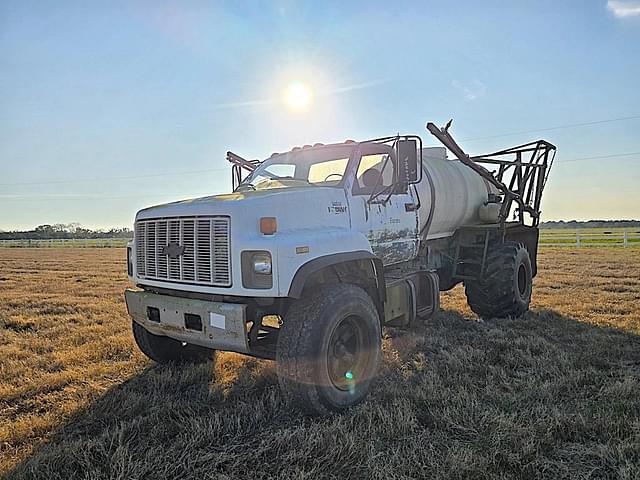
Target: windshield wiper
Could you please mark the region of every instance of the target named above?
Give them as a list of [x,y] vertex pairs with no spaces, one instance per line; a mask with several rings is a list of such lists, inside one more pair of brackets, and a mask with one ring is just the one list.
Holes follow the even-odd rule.
[[[292,177],[293,176],[277,176],[273,174],[257,183],[260,184],[266,181],[273,180],[291,180],[303,182],[307,182],[305,183],[312,186],[320,186],[316,184],[309,181],[308,179]],[[241,191],[245,188],[250,189],[252,192],[257,190],[256,186],[251,183],[245,183],[240,185],[236,188],[235,192]]]
[[298,178],[290,176],[285,176],[283,177],[277,177],[274,179],[283,180],[290,180],[301,181],[305,182],[310,185],[317,186],[316,184],[311,182],[307,179],[303,178]]

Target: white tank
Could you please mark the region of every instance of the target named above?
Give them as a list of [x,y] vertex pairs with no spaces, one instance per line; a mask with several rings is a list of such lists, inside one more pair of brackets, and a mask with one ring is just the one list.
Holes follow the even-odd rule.
[[458,160],[446,158],[446,149],[442,147],[429,147],[422,149],[423,169],[423,177],[421,182],[416,185],[420,199],[419,220],[421,233],[428,224],[427,240],[451,236],[460,226],[484,223],[495,223],[497,219],[497,209],[484,206],[490,193],[498,193],[497,189],[470,168]]

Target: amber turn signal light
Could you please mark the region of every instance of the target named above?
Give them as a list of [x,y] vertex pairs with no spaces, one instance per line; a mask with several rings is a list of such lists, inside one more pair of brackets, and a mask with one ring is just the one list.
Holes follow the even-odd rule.
[[260,220],[260,232],[265,235],[270,235],[274,234],[277,230],[277,221],[275,217],[261,217]]

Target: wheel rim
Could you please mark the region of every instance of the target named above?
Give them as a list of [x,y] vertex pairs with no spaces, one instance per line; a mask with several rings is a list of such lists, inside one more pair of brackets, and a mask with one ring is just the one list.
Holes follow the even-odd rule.
[[521,264],[518,270],[518,289],[521,297],[525,297],[528,287],[527,274],[526,270],[525,265]]
[[364,321],[356,316],[348,316],[341,320],[334,330],[330,338],[327,359],[329,377],[333,385],[337,388],[344,391],[352,391],[357,383],[363,381],[368,364],[370,347],[369,337],[364,327]]

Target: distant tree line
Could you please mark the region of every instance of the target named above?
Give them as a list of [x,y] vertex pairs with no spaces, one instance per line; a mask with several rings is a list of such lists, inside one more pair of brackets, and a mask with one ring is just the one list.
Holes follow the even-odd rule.
[[555,229],[562,228],[574,229],[579,228],[632,228],[640,227],[640,220],[600,220],[578,221],[574,220],[568,221],[558,220],[560,221],[548,221],[540,223],[540,228],[551,228]]
[[0,231],[0,240],[29,239],[95,239],[118,238],[133,238],[133,231],[128,228],[117,228],[92,230],[84,227],[77,223],[71,223],[69,224],[55,224],[51,225],[47,224],[35,227],[35,229],[26,231]]

